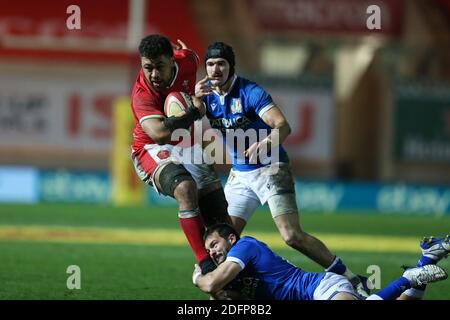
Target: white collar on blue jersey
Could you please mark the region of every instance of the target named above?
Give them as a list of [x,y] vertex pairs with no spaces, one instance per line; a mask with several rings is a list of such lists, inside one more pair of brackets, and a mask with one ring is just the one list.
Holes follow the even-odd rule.
[[216,94],[216,95],[224,97],[232,90],[237,79],[237,75],[235,73],[233,76],[232,82],[227,92],[223,95],[221,95],[219,91],[215,90],[212,91]]

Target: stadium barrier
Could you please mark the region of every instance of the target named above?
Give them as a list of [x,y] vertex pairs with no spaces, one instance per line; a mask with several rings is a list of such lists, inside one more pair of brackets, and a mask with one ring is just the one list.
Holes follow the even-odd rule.
[[[296,179],[296,199],[300,210],[313,212],[336,213],[347,211],[370,213],[381,213],[385,214],[396,213],[408,215],[420,215],[441,216],[450,214],[450,186],[417,185],[400,183],[390,184],[354,182],[324,181],[304,181]],[[109,172],[55,170],[40,170],[28,167],[18,167],[9,166],[0,168],[0,202],[25,203],[41,202],[94,203],[112,203],[112,179]],[[158,196],[153,188],[143,185],[146,201],[133,203],[139,205],[147,202],[152,206],[176,206],[175,200],[169,197]],[[222,183],[226,182],[226,177],[222,176]]]
[[36,203],[39,199],[38,193],[39,171],[32,167],[12,166],[0,166],[0,202],[10,202],[31,203]]

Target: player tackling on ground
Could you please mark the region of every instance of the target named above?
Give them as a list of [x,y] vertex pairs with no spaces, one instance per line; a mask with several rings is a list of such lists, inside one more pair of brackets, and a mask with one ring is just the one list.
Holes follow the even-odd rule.
[[[203,291],[209,293],[218,299],[261,299],[284,300],[359,300],[366,299],[356,292],[348,279],[341,275],[330,272],[307,272],[295,266],[275,253],[265,244],[252,237],[246,236],[240,239],[238,233],[228,224],[219,224],[210,227],[204,235],[205,246],[218,265],[217,269],[205,275],[201,275],[200,271],[195,267],[193,275],[193,282]],[[397,299],[408,300],[422,298],[424,290],[423,286],[429,283],[447,279],[447,273],[435,264],[450,253],[450,241],[448,236],[445,238],[429,238],[421,243],[422,255],[417,266],[406,270],[403,275],[375,294],[368,297],[369,300],[390,300]],[[422,286],[420,294],[416,291]]]

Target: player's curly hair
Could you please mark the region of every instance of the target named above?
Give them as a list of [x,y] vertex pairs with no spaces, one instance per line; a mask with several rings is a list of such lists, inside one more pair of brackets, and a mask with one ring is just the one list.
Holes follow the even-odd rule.
[[203,241],[205,241],[208,236],[217,231],[221,238],[227,239],[230,234],[234,234],[235,235],[237,240],[241,239],[238,233],[234,228],[232,225],[225,223],[218,223],[211,226],[207,227],[203,234]]
[[151,59],[155,59],[163,55],[169,57],[173,57],[173,49],[169,39],[162,35],[156,34],[152,34],[154,35],[149,35],[142,39],[139,46],[139,52],[141,56],[147,58]]

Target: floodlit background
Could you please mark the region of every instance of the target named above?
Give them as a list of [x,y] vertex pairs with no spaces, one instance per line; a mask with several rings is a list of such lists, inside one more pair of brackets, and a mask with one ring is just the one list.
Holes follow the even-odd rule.
[[[180,38],[203,59],[205,48],[213,41],[225,41],[235,48],[237,73],[260,83],[271,95],[287,116],[293,131],[285,143],[296,177],[297,200],[304,229],[320,237],[356,271],[367,275],[367,266],[375,264],[381,266],[383,285],[400,274],[402,264],[414,265],[419,257],[419,241],[424,235],[446,236],[450,228],[450,0],[328,0],[108,0],[53,0],[26,2],[0,0],[0,262],[0,299],[104,299],[207,299],[189,283],[194,259],[179,227],[174,200],[159,197],[137,179],[129,159],[131,133],[129,96],[139,68],[138,43],[143,36],[153,33],[165,33],[173,42]],[[282,243],[266,208],[256,212],[246,230],[247,234],[256,234],[282,254],[305,269],[319,271],[319,267]],[[66,285],[68,265],[79,265],[82,273],[81,289],[69,290]],[[428,298],[449,299],[450,285],[448,281],[430,286]],[[381,30],[368,30],[367,21],[372,21],[367,9],[371,5],[378,5],[381,16]],[[69,29],[74,22],[71,5],[80,9],[80,29]],[[225,182],[229,166],[219,165],[217,169]],[[198,80],[205,74],[202,64],[198,71]],[[107,273],[117,280],[109,283]]]

